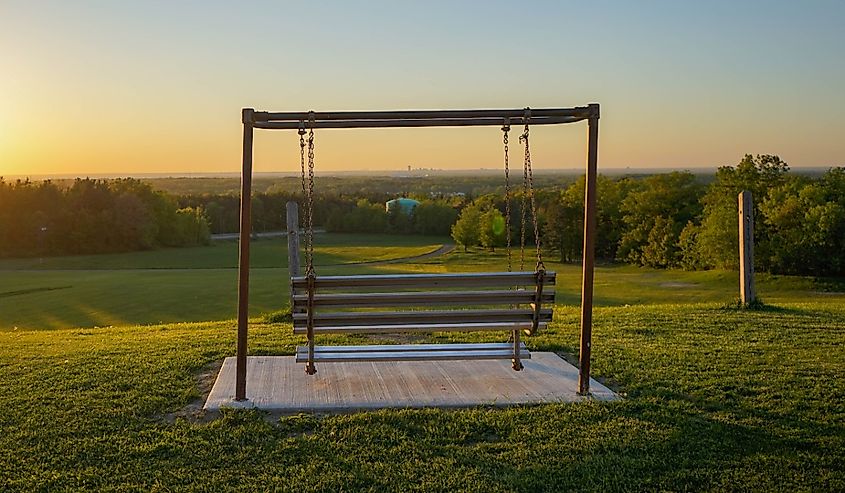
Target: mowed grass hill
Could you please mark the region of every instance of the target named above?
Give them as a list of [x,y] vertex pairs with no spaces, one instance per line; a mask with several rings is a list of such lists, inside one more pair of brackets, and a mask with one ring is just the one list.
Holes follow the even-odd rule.
[[[757,283],[765,305],[759,310],[736,310],[737,273],[664,271],[607,265],[597,268],[592,373],[624,396],[620,402],[451,410],[394,410],[335,416],[270,416],[257,411],[226,412],[215,420],[196,412],[222,358],[235,354],[236,245],[231,241],[204,248],[89,257],[0,262],[0,485],[3,491],[209,491],[277,490],[286,491],[618,491],[666,490],[845,491],[845,290],[839,282],[803,278],[760,276]],[[460,252],[401,263],[377,262],[429,253],[446,241],[436,238],[320,235],[317,259],[319,273],[484,271],[504,268],[503,252]],[[288,297],[285,240],[262,240],[254,243],[252,354],[289,354],[304,340],[291,334],[291,325],[262,315],[285,309]],[[554,351],[571,358],[578,348],[580,266],[547,263],[559,273],[555,320],[546,331],[525,340],[532,349]],[[431,334],[428,341],[506,340],[507,334]]]
[[[0,259],[0,328],[45,329],[232,319],[236,316],[238,247],[236,241],[214,241],[211,246],[157,250],[117,254],[45,258]],[[386,235],[316,234],[315,260],[319,274],[475,271],[505,270],[506,260],[504,249],[491,252],[476,250],[465,253],[459,249],[442,256],[420,259],[416,257],[432,253],[452,240],[440,237]],[[622,265],[601,265],[596,269],[595,292],[597,306],[612,306],[690,302],[724,303],[733,299],[737,290],[737,272],[717,271],[691,272],[649,269]],[[286,239],[275,238],[253,241],[251,251],[250,314],[255,317],[288,308],[289,291]],[[758,275],[760,295],[768,301],[815,299],[823,303],[841,300],[832,291],[845,291],[845,285],[808,278]],[[558,272],[557,300],[560,305],[580,304],[580,265],[555,263],[547,260],[547,268]],[[525,264],[529,270],[534,267],[529,251]],[[513,260],[518,268],[518,251]]]

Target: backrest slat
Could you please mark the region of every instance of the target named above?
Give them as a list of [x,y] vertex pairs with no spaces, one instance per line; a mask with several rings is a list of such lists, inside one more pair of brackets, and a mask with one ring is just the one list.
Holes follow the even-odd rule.
[[[533,309],[515,308],[511,309],[470,309],[406,311],[327,312],[315,311],[314,318],[315,327],[346,325],[369,325],[426,324],[447,321],[451,323],[472,322],[484,323],[509,322],[531,322],[534,313]],[[304,327],[308,316],[304,313],[293,313],[293,323],[295,327]],[[552,320],[553,313],[551,308],[541,308],[539,320],[546,323]]]
[[[491,291],[453,291],[370,293],[342,293],[314,294],[314,307],[346,307],[350,308],[361,307],[412,306],[447,305],[458,306],[501,305],[514,305],[535,303],[535,292],[526,290]],[[294,308],[300,308],[307,305],[307,294],[297,294],[293,296]],[[541,299],[542,304],[554,302],[554,291],[543,291]]]
[[[316,276],[316,286],[317,290],[368,288],[372,289],[387,288],[413,289],[418,288],[449,288],[494,287],[510,288],[517,286],[532,286],[536,284],[536,274],[532,272],[497,272],[489,273],[408,274],[336,276]],[[291,278],[292,289],[305,289],[307,281],[304,276]],[[544,285],[554,285],[556,281],[556,273],[547,271],[543,280]]]

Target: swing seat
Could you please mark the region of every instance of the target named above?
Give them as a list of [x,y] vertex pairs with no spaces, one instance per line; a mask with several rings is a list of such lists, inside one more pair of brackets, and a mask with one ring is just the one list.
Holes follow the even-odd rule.
[[[389,345],[333,346],[314,346],[314,362],[321,362],[390,361],[468,360],[497,359],[513,359],[513,343],[498,343],[478,344],[423,344]],[[296,363],[305,363],[308,359],[307,347],[301,346],[297,348]],[[524,343],[520,343],[520,359],[530,359],[531,356]]]
[[[314,334],[355,334],[495,331],[523,331],[530,334],[545,327],[553,318],[555,272],[545,272],[542,277],[533,272],[496,272],[489,273],[385,275],[319,276],[315,278],[313,300],[309,309],[307,277],[292,277],[291,284],[294,334],[306,334],[310,309]],[[512,359],[517,356],[512,342],[491,344],[419,344],[372,346],[314,346],[314,362],[482,359]],[[307,361],[307,346],[297,347],[297,362]],[[523,343],[518,358],[531,358]]]

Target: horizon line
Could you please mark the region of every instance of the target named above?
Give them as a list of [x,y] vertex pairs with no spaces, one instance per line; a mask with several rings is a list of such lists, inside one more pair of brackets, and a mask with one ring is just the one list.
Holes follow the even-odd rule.
[[[114,179],[119,178],[212,178],[239,177],[242,171],[235,171],[199,172],[187,171],[157,172],[117,172],[107,173],[99,172],[15,174],[4,175],[0,174],[0,178],[15,180],[23,179],[40,180],[87,178],[101,179],[108,178]],[[481,167],[477,168],[454,168],[446,169],[438,168],[388,169],[372,170],[364,169],[342,170],[327,170],[317,173],[324,176],[355,175],[406,177],[412,176],[421,177],[432,174],[443,175],[473,173],[501,173],[502,169]],[[619,173],[655,173],[679,171],[689,171],[695,173],[714,172],[723,165],[706,165],[704,166],[662,167],[603,167],[600,171]],[[569,168],[541,168],[533,170],[535,174],[572,174],[585,172],[580,166]],[[255,171],[253,177],[292,177],[300,175],[299,171]],[[809,171],[845,167],[845,165],[828,165],[826,166],[790,166],[790,170],[799,169]]]

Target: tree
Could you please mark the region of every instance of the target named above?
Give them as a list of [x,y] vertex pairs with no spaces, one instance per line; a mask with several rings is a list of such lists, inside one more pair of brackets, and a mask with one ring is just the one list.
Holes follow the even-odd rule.
[[679,250],[678,245],[680,232],[675,221],[670,218],[659,216],[655,218],[651,228],[648,233],[647,242],[642,248],[640,256],[640,261],[644,266],[664,268],[675,266],[678,264],[679,256]]
[[407,234],[411,232],[413,228],[413,214],[403,210],[399,203],[394,202],[390,206],[389,210],[387,212],[387,224],[388,232],[403,234]]
[[582,247],[581,243],[583,228],[583,189],[577,189],[577,182],[564,191],[560,192],[556,198],[547,202],[544,208],[543,237],[546,246],[553,251],[558,251],[560,262],[571,262],[580,257]]
[[414,231],[420,234],[429,235],[444,235],[449,234],[452,226],[458,218],[458,213],[453,207],[442,201],[422,201],[414,210]]
[[678,239],[678,245],[679,253],[678,266],[685,270],[696,270],[704,267],[701,254],[698,248],[698,235],[700,231],[700,226],[691,220],[687,222],[686,226],[682,230]]
[[625,231],[621,236],[617,255],[623,260],[636,264],[665,267],[675,266],[679,259],[677,243],[681,232],[688,222],[697,217],[701,209],[699,202],[703,187],[690,172],[673,172],[667,174],[653,175],[639,182],[621,203]]
[[479,242],[483,247],[494,251],[496,246],[500,246],[505,244],[505,222],[504,217],[498,209],[488,206],[481,214],[479,228]]
[[786,274],[835,275],[845,275],[845,203],[840,202],[835,190],[829,188],[831,177],[835,180],[835,176],[826,175],[817,181],[811,182],[793,178],[771,191],[758,207],[768,233],[769,244],[763,264],[772,272]]
[[784,184],[789,166],[776,155],[761,155],[753,156],[747,153],[736,167],[724,166],[717,170],[715,181],[708,187],[706,194],[702,197],[703,213],[700,231],[698,235],[698,248],[703,263],[709,267],[738,269],[738,203],[737,198],[739,193],[744,190],[751,191],[754,204],[755,242],[755,253],[757,268],[768,271],[771,245],[768,225],[763,221],[759,206],[771,190]]
[[462,210],[458,219],[452,227],[451,232],[452,237],[457,244],[461,245],[465,253],[470,246],[477,246],[480,242],[480,227],[482,219],[482,210],[477,204],[469,204]]

